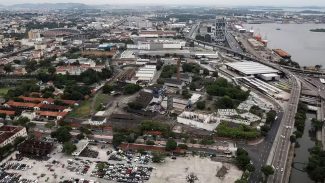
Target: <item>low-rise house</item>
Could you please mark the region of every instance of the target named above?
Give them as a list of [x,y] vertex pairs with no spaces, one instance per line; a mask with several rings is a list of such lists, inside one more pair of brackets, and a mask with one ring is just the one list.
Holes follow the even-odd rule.
[[66,116],[69,113],[67,112],[61,112],[45,111],[36,111],[36,116],[39,118],[43,118],[50,119],[59,120]]

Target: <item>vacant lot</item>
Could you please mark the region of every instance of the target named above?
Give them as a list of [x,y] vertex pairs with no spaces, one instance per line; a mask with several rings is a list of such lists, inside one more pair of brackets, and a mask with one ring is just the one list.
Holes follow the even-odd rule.
[[222,162],[214,162],[207,158],[201,158],[197,156],[193,157],[178,158],[175,160],[169,159],[171,158],[166,158],[166,162],[162,164],[158,165],[154,165],[157,169],[153,171],[151,178],[149,181],[151,183],[163,183],[167,182],[180,183],[186,183],[186,176],[192,172],[197,175],[199,180],[196,182],[203,183],[219,183],[223,182],[228,183],[234,183],[237,179],[241,177],[242,173],[238,168],[232,165],[227,164],[230,168],[224,178],[220,178],[216,177],[217,172],[222,166]]

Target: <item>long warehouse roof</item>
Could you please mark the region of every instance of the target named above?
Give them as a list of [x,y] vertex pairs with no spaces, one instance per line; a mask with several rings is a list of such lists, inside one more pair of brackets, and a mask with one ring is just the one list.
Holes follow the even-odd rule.
[[259,74],[274,73],[278,73],[279,71],[268,66],[258,63],[259,62],[245,61],[247,62],[242,62],[226,63],[226,65],[246,75]]

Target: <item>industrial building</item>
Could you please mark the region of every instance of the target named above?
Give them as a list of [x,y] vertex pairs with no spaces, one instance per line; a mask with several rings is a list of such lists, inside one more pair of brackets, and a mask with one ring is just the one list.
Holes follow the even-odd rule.
[[220,124],[220,120],[213,114],[204,114],[192,112],[184,111],[184,112],[180,114],[177,118],[177,122],[183,124],[188,125],[195,128],[198,128],[206,130],[211,131],[215,130],[218,125]]
[[127,47],[129,49],[148,50],[153,50],[170,49],[180,49],[185,46],[186,42],[185,41],[171,40],[151,40],[153,41],[148,41],[144,42],[140,41],[136,44],[128,44]]
[[136,77],[138,81],[140,81],[151,82],[153,78],[156,73],[156,66],[154,65],[145,65],[145,66],[139,69],[136,73]]
[[277,70],[265,65],[256,62],[248,61],[244,61],[246,62],[241,62],[227,63],[225,64],[227,68],[228,69],[237,73],[241,75],[248,76],[256,76],[268,81],[273,80],[279,80],[280,78],[279,73],[281,72]]

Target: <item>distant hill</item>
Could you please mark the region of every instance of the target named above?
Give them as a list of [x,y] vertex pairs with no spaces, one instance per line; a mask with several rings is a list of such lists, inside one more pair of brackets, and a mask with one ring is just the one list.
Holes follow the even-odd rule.
[[19,9],[75,9],[73,8],[82,9],[87,9],[92,8],[92,7],[85,4],[79,3],[36,3],[26,3],[22,4],[17,4],[9,6],[6,8]]

